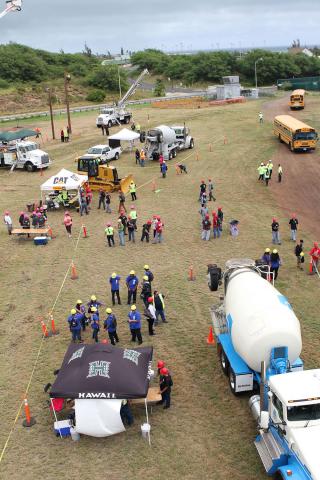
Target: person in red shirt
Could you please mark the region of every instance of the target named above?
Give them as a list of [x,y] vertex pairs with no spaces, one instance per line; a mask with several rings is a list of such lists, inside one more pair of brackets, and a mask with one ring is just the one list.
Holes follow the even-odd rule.
[[161,220],[158,216],[155,231],[155,238],[154,243],[162,243],[163,237],[163,229],[164,225]]
[[220,238],[221,232],[219,226],[220,225],[219,218],[216,212],[214,210],[212,213],[212,223],[214,239],[219,238]]
[[71,238],[72,234],[72,219],[68,211],[66,211],[64,215],[64,219],[63,222],[65,226],[66,230],[68,234],[69,238]]
[[312,271],[309,272],[312,274],[314,274],[318,269],[318,263],[320,255],[320,251],[319,246],[317,242],[314,242],[313,247],[310,251],[309,254],[311,256],[310,263],[312,263]]

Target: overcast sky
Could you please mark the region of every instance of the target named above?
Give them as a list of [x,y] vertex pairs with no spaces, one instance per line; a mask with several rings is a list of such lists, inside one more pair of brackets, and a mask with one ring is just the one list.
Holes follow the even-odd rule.
[[[85,41],[94,52],[104,53],[109,50],[113,53],[119,52],[121,45],[126,50],[135,50],[154,47],[169,51],[179,50],[269,46],[286,46],[295,38],[300,38],[302,44],[314,45],[319,44],[320,4],[319,0],[269,0],[265,2],[257,0],[92,0],[23,0],[23,10],[19,13],[10,13],[0,20],[0,43],[12,41],[47,50],[71,52],[81,51]],[[0,12],[5,6],[5,0],[0,0]]]

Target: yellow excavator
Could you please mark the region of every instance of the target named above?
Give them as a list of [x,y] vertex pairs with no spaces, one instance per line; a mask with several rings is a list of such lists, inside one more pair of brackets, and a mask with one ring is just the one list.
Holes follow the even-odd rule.
[[78,173],[87,173],[90,187],[92,191],[98,191],[102,189],[106,192],[112,192],[121,190],[124,194],[128,193],[130,184],[133,180],[133,175],[129,174],[122,179],[118,177],[117,169],[115,167],[104,164],[100,164],[98,159],[91,158],[84,156],[78,158]]

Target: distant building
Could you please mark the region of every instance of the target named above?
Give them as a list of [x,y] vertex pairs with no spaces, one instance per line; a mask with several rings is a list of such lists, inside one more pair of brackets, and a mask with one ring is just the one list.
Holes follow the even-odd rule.
[[312,52],[312,51],[305,47],[291,47],[288,49],[288,53],[293,54],[303,53],[304,54],[309,57],[313,57],[314,55]]
[[105,66],[106,65],[126,65],[130,64],[130,60],[131,58],[129,54],[125,54],[121,55],[122,54],[116,54],[118,55],[114,55],[112,58],[103,60],[101,63],[101,65]]

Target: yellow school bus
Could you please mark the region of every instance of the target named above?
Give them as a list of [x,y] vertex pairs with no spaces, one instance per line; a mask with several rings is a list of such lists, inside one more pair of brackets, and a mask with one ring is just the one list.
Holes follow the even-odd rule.
[[305,90],[301,89],[297,89],[292,92],[290,96],[290,100],[289,105],[291,110],[298,109],[304,109],[305,105]]
[[284,142],[287,143],[291,151],[296,151],[300,150],[304,151],[313,150],[316,148],[316,144],[318,139],[318,135],[314,128],[307,125],[293,117],[289,115],[280,115],[275,117],[274,122],[274,134],[279,138],[280,142]]

